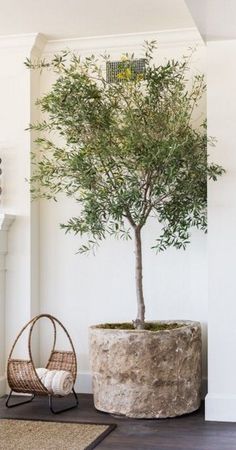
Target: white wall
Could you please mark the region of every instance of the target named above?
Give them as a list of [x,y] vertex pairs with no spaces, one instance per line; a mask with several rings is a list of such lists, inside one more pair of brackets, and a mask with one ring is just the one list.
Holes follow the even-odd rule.
[[235,379],[236,367],[236,303],[235,299],[236,295],[235,272],[236,226],[236,143],[235,132],[236,110],[236,65],[234,56],[236,51],[236,40],[209,42],[207,46],[208,62],[207,72],[208,76],[208,119],[209,135],[217,137],[217,148],[211,151],[211,158],[223,165],[227,172],[218,183],[209,183],[209,225],[208,248],[209,280],[209,358],[208,395],[206,399],[206,419],[211,420],[236,421],[236,383]]
[[[3,191],[1,208],[4,213],[13,214],[17,217],[9,232],[8,254],[6,260],[7,271],[6,276],[5,303],[5,321],[6,355],[8,355],[11,346],[22,325],[31,318],[38,308],[38,300],[34,288],[37,278],[37,270],[36,265],[37,251],[33,249],[35,240],[34,231],[35,225],[34,220],[34,212],[31,207],[29,185],[25,179],[30,177],[31,169],[30,155],[31,147],[31,138],[30,133],[25,131],[31,121],[32,115],[31,103],[32,95],[31,91],[33,80],[32,75],[23,64],[26,58],[33,54],[40,52],[40,40],[35,34],[25,36],[11,36],[0,39],[0,57],[1,61],[0,82],[0,96],[1,100],[0,117],[0,155],[2,159],[3,179],[2,183]],[[27,350],[23,342],[19,347],[18,357],[26,355]]]
[[6,261],[6,257],[8,246],[8,230],[11,224],[14,219],[14,216],[6,215],[2,213],[0,215],[0,396],[5,394],[6,389],[5,366],[5,361],[6,357],[5,352],[5,346],[6,342],[5,337],[5,333],[6,329],[5,324],[5,295]]
[[2,205],[4,212],[12,213],[17,216],[9,235],[9,252],[7,259],[6,306],[5,310],[7,354],[15,336],[17,327],[19,328],[24,321],[28,319],[30,314],[28,300],[30,296],[30,282],[29,278],[30,266],[30,200],[28,187],[24,180],[30,173],[29,153],[30,145],[30,136],[24,132],[30,117],[30,103],[29,80],[30,74],[26,72],[22,62],[30,49],[24,47],[1,49],[1,72],[0,93],[1,101],[4,106],[0,111],[1,135],[1,154],[3,170],[3,201]]
[[0,396],[4,394],[6,389],[5,382],[5,319],[4,321],[5,315],[5,260],[7,233],[0,230],[0,344]]
[[[61,198],[58,203],[42,201],[40,207],[40,312],[50,312],[63,321],[70,332],[74,341],[78,355],[80,378],[79,390],[87,392],[90,388],[88,349],[88,327],[93,323],[112,321],[130,321],[135,318],[136,312],[134,273],[134,258],[132,242],[115,241],[110,239],[103,243],[96,256],[86,256],[75,254],[79,246],[79,239],[71,235],[66,235],[58,226],[77,213],[79,207],[70,200]],[[147,319],[188,319],[199,320],[203,323],[204,339],[204,373],[206,377],[206,354],[207,286],[206,236],[194,230],[191,244],[185,252],[171,249],[157,256],[150,248],[157,235],[158,228],[154,222],[150,222],[143,235],[144,259],[144,286],[147,305]],[[166,57],[177,58],[185,54],[188,47],[193,45],[198,39],[197,34],[171,33],[158,33],[154,36],[137,35],[126,37],[67,41],[60,43],[51,43],[46,48],[46,53],[68,47],[78,50],[83,54],[100,53],[106,50],[116,59],[125,51],[140,53],[141,44],[147,39],[157,38],[159,45],[158,57],[161,62]],[[200,42],[192,62],[193,71],[205,72],[205,48]],[[44,361],[49,349],[49,330],[41,327],[41,357]],[[49,90],[52,80],[47,72],[41,79],[41,93]],[[201,104],[202,109],[205,114],[205,105]]]

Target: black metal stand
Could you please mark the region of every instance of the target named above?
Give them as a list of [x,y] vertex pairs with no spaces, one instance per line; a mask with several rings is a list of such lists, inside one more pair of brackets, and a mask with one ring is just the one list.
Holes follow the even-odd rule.
[[73,388],[72,390],[75,400],[75,404],[71,406],[58,410],[55,410],[53,407],[53,395],[49,395],[49,405],[50,411],[54,414],[59,414],[59,413],[67,411],[77,407],[79,403],[78,401],[78,397]]
[[12,392],[14,391],[11,390],[7,398],[6,403],[5,402],[6,407],[11,408],[17,406],[18,406],[32,402],[32,400],[35,398],[35,394],[31,394],[33,395],[29,398],[31,399],[25,400],[26,401],[10,404],[9,403],[10,399],[12,395]]
[[[54,396],[52,395],[50,395],[48,396],[49,400],[49,405],[50,411],[54,414],[58,414],[69,410],[77,407],[79,403],[77,394],[75,392],[73,388],[72,390],[75,400],[75,404],[72,404],[74,405],[62,409],[56,410],[54,409],[53,404],[53,400]],[[8,396],[5,404],[7,408],[10,408],[18,406],[32,402],[32,401],[35,397],[35,394],[32,394],[31,398],[30,396],[30,399],[23,401],[17,403],[9,404],[13,391],[11,390]]]

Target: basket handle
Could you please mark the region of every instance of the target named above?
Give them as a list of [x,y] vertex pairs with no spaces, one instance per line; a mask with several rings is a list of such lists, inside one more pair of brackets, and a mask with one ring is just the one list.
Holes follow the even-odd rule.
[[8,359],[9,360],[11,359],[13,352],[17,343],[24,332],[29,326],[31,324],[28,340],[28,351],[30,360],[32,361],[31,344],[31,337],[34,325],[41,317],[46,317],[50,319],[52,323],[54,329],[54,333],[53,350],[51,351],[54,351],[56,342],[56,326],[54,321],[54,317],[48,314],[41,314],[28,321],[26,324],[21,330],[17,336],[12,346]]
[[33,360],[31,350],[31,345],[32,333],[35,323],[40,319],[44,317],[50,319],[53,324],[54,330],[54,338],[53,347],[51,353],[52,354],[53,353],[55,349],[56,339],[56,323],[62,328],[66,335],[70,343],[74,355],[76,355],[74,346],[71,338],[68,332],[64,326],[58,319],[51,315],[47,314],[41,314],[37,316],[29,323],[31,323],[32,322],[29,333],[28,344],[29,354],[31,361]]

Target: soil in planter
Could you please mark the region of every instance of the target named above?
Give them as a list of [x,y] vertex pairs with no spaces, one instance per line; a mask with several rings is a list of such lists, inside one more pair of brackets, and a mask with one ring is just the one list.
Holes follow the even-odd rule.
[[[172,322],[174,323],[165,323],[151,322],[147,322],[144,329],[148,331],[155,331],[153,332],[165,330],[170,330],[182,327],[183,325],[178,323]],[[109,323],[105,324],[102,324],[97,326],[97,328],[108,329],[130,330],[135,330],[133,323]]]

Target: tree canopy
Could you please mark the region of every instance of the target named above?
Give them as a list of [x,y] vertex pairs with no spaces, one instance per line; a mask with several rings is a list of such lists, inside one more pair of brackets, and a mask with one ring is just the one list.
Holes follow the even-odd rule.
[[[112,83],[107,82],[104,71],[94,56],[83,59],[73,53],[66,51],[54,56],[50,61],[26,62],[27,66],[33,69],[50,69],[58,75],[49,92],[36,101],[45,118],[40,122],[30,127],[38,132],[36,142],[40,152],[31,181],[33,195],[56,199],[58,193],[62,192],[74,198],[81,206],[76,217],[72,217],[62,228],[88,237],[88,243],[81,246],[80,251],[86,251],[97,245],[109,234],[124,238],[129,238],[131,229],[142,228],[150,216],[155,217],[161,227],[161,231],[152,246],[158,251],[169,247],[184,248],[189,241],[191,226],[206,231],[207,177],[214,179],[224,171],[219,165],[207,163],[207,136],[205,120],[197,129],[193,123],[193,114],[206,88],[203,75],[195,75],[189,84],[189,58],[183,57],[181,61],[169,60],[159,65],[153,62],[155,43],[145,43],[145,68],[143,74],[136,74],[134,68],[134,55],[122,55],[117,81]],[[110,57],[102,57],[105,62],[110,61]]]

